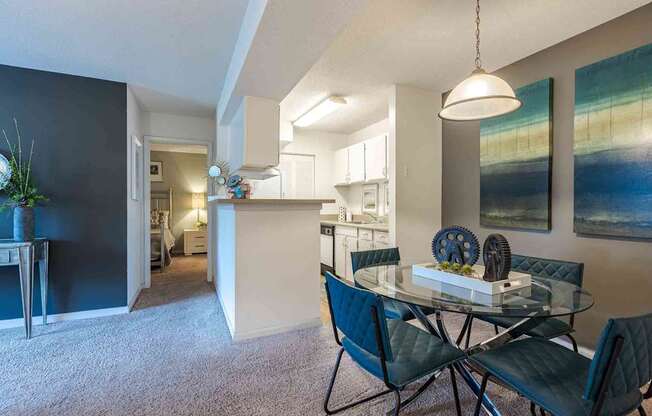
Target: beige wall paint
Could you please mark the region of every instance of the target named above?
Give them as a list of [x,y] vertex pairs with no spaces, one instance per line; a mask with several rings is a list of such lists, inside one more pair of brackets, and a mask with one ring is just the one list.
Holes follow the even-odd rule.
[[431,258],[430,249],[432,237],[441,226],[442,166],[441,122],[436,115],[441,107],[441,96],[431,91],[396,84],[392,89],[389,102],[389,164],[390,212],[389,216],[390,238],[400,248],[402,261],[410,262],[423,261]]
[[482,242],[489,233],[498,231],[507,237],[514,253],[585,262],[584,286],[595,296],[595,307],[577,317],[576,326],[580,343],[589,347],[594,346],[602,326],[609,317],[632,315],[652,311],[652,278],[649,273],[652,268],[652,243],[580,236],[573,233],[573,127],[574,105],[574,69],[652,42],[652,5],[649,5],[496,71],[516,88],[547,77],[554,77],[553,128],[552,231],[548,233],[525,232],[480,228],[479,220],[479,123],[443,123],[443,225],[461,224],[473,230]]

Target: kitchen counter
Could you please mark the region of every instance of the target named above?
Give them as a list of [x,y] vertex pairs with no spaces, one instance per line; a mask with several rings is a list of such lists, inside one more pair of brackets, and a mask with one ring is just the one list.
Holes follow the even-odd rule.
[[274,205],[283,204],[317,204],[334,203],[335,199],[269,199],[265,198],[253,199],[235,199],[219,198],[215,196],[208,196],[208,203],[223,204],[252,205]]
[[388,224],[370,223],[356,223],[342,222],[330,220],[322,220],[319,222],[323,225],[328,225],[341,226],[352,227],[371,230],[378,231],[388,232],[389,230]]

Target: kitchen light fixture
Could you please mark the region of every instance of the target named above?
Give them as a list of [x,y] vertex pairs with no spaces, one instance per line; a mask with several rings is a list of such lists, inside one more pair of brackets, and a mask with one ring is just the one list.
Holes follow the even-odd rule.
[[488,74],[482,69],[480,55],[480,0],[476,0],[476,46],[475,69],[470,76],[457,85],[449,94],[438,117],[446,120],[461,121],[479,120],[503,115],[514,111],[521,107],[522,103],[515,95],[514,91],[506,81],[494,75]]
[[316,122],[331,113],[335,111],[347,103],[344,98],[337,96],[331,96],[321,102],[293,122],[293,125],[299,127],[306,127]]

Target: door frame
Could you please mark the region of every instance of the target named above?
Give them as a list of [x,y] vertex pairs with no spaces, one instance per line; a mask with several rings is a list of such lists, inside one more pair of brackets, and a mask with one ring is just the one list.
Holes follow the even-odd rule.
[[[151,183],[149,179],[149,169],[151,158],[151,143],[158,143],[162,144],[201,145],[207,147],[207,164],[206,168],[207,196],[212,193],[211,183],[208,179],[208,168],[214,159],[214,145],[213,141],[199,139],[168,137],[149,135],[143,135],[143,146],[144,160],[143,167],[144,171],[143,178],[143,198],[144,202],[143,217],[143,226],[144,230],[143,249],[144,256],[143,260],[143,287],[147,288],[151,287],[151,246],[150,242],[151,236],[150,230],[151,190]],[[215,231],[213,209],[212,205],[207,203],[207,227],[208,235],[207,258],[207,282],[214,282],[214,262],[211,255],[215,242]]]

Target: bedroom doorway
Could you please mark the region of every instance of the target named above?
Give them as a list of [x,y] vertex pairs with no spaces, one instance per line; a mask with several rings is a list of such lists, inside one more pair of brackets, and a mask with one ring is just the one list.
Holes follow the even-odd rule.
[[160,285],[180,284],[197,281],[212,282],[213,263],[210,256],[214,235],[212,228],[211,209],[206,200],[210,192],[207,171],[212,159],[213,143],[201,140],[145,136],[143,145],[144,163],[144,240],[143,288]]

